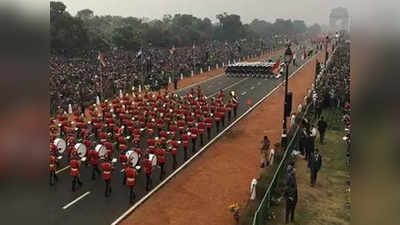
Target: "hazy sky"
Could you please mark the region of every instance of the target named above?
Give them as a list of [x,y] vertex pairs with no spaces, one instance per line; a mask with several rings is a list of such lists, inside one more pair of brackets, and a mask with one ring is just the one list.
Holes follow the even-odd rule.
[[[216,22],[215,15],[223,12],[239,14],[242,18],[242,22],[248,23],[255,18],[263,19],[272,22],[277,18],[292,19],[299,19],[303,20],[309,25],[316,22],[320,24],[328,24],[329,20],[329,14],[332,9],[340,6],[348,8],[351,16],[359,16],[369,11],[373,10],[378,6],[382,6],[381,1],[375,0],[60,0],[67,5],[67,10],[74,16],[78,10],[88,8],[93,10],[96,15],[114,15],[140,17],[156,18],[160,19],[163,15],[179,13],[191,14],[200,17],[207,17]],[[397,2],[397,0],[392,1]]]

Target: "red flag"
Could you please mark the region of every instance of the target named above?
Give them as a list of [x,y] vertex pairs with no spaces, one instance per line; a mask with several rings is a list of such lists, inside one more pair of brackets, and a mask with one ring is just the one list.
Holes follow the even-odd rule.
[[304,48],[303,60],[305,60],[307,58],[306,49]]
[[99,51],[98,59],[103,67],[106,67],[105,56],[104,58],[104,53],[100,52]]
[[280,67],[280,59],[278,59],[272,67],[272,71],[275,75],[279,73],[278,72]]
[[173,46],[173,47],[169,49],[170,56],[171,55],[173,55],[175,51],[175,46]]
[[247,104],[249,107],[253,105],[253,103],[251,99],[248,99],[247,102]]

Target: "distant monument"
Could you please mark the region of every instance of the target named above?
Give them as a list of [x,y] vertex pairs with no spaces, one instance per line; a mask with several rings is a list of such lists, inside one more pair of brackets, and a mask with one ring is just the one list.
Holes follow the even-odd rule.
[[348,11],[347,9],[342,7],[338,7],[338,8],[333,9],[330,14],[330,28],[329,26],[330,32],[335,32],[340,30],[344,30],[348,31],[349,27],[349,20],[350,20]]

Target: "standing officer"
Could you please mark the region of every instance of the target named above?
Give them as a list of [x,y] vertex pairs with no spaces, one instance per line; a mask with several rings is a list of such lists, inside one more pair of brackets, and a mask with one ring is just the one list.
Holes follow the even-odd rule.
[[322,115],[320,119],[318,122],[317,127],[318,125],[318,129],[320,136],[320,144],[324,144],[324,138],[326,129],[328,125],[327,124],[325,120],[324,122],[324,118]]
[[106,186],[105,191],[105,197],[111,196],[110,195],[112,191],[111,183],[111,179],[113,167],[110,161],[111,158],[109,157],[107,157],[105,162],[102,165],[103,174],[103,178],[105,182]]
[[76,156],[75,156],[71,159],[70,164],[71,171],[70,169],[70,174],[73,178],[72,183],[72,189],[73,193],[75,190],[75,186],[77,182],[81,188],[83,183],[81,182],[79,177],[80,175],[79,173],[80,163]]
[[297,202],[298,195],[297,190],[297,184],[295,174],[295,168],[292,166],[289,167],[288,175],[286,183],[286,189],[284,195],[284,196],[286,200],[286,210],[285,223],[287,224],[289,221],[289,216],[291,222],[294,222],[294,215]]
[[178,141],[176,140],[175,136],[174,136],[170,143],[171,149],[171,153],[173,157],[173,169],[176,169],[177,165],[177,158],[176,158],[177,156],[179,145]]
[[310,162],[311,186],[314,186],[316,182],[317,178],[317,174],[321,168],[322,164],[322,158],[320,154],[318,149],[315,149],[315,151],[311,158]]
[[50,180],[50,184],[51,186],[55,184],[54,183],[58,181],[58,178],[55,172],[55,168],[57,161],[57,159],[53,153],[51,154],[50,155],[49,160],[49,164]]
[[127,185],[130,189],[130,203],[132,203],[136,196],[135,195],[134,188],[136,184],[137,171],[133,167],[133,165],[129,163],[129,166],[125,169],[126,183]]
[[99,168],[98,167],[99,160],[99,156],[97,151],[93,149],[89,150],[89,155],[88,153],[90,163],[92,166],[92,180],[95,180],[95,173],[97,173],[99,175],[101,172]]

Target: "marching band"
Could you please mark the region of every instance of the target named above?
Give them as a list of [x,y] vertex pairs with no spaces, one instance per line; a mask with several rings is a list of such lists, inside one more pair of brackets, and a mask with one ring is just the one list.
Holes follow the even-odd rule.
[[130,203],[135,199],[134,188],[136,184],[136,178],[143,167],[143,172],[146,176],[146,190],[150,191],[152,184],[152,173],[155,168],[161,168],[160,181],[165,177],[165,165],[169,159],[168,155],[172,156],[172,167],[176,170],[178,163],[177,156],[179,149],[183,148],[185,161],[188,157],[188,150],[190,141],[193,155],[197,150],[197,145],[203,146],[205,131],[209,141],[211,137],[211,131],[215,124],[218,133],[221,125],[224,128],[226,117],[230,123],[233,114],[234,119],[237,115],[238,99],[234,91],[230,93],[230,99],[226,102],[224,92],[221,90],[216,98],[207,98],[198,87],[196,91],[192,88],[187,94],[180,96],[167,91],[155,93],[150,92],[126,94],[110,101],[107,100],[97,105],[90,106],[85,114],[75,110],[71,115],[59,112],[56,119],[50,120],[50,158],[49,162],[50,178],[50,185],[54,185],[58,178],[56,174],[56,167],[65,154],[70,166],[70,175],[72,179],[72,191],[76,191],[76,184],[82,185],[80,178],[81,163],[92,166],[91,179],[95,180],[97,175],[101,174],[105,183],[105,197],[110,196],[112,191],[111,180],[117,163],[122,166],[123,185],[128,186],[130,191],[129,198]]

